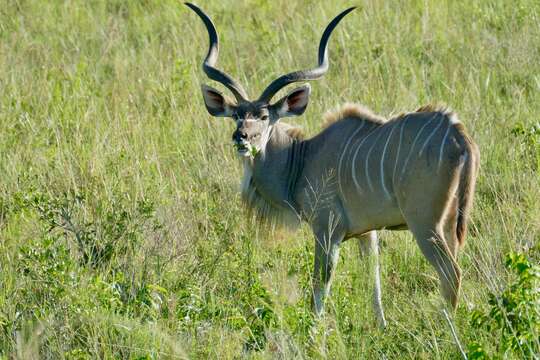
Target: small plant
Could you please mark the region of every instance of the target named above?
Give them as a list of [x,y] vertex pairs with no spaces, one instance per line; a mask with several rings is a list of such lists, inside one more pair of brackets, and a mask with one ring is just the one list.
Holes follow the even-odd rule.
[[506,267],[518,277],[500,294],[491,293],[488,301],[489,307],[486,311],[476,310],[471,314],[471,327],[490,333],[495,353],[479,342],[472,342],[468,348],[468,355],[470,359],[493,359],[504,358],[512,354],[518,358],[537,359],[540,352],[540,266],[531,263],[525,255],[512,252],[506,256]]
[[513,135],[519,139],[520,148],[523,155],[530,163],[534,170],[540,169],[540,123],[533,124],[529,127],[521,123],[519,123],[513,127],[511,131],[512,135]]
[[62,234],[73,242],[79,254],[81,263],[96,267],[107,264],[116,256],[134,252],[145,229],[149,227],[156,229],[161,225],[154,221],[154,206],[152,202],[146,199],[138,201],[136,205],[131,208],[118,199],[114,199],[107,201],[99,201],[95,206],[95,214],[91,216],[85,215],[84,208],[90,204],[89,196],[83,193],[65,192],[58,195],[53,195],[39,191],[32,191],[26,194],[18,194],[16,203],[20,208],[34,210],[42,221],[47,227],[49,232]]
[[255,280],[248,292],[244,293],[241,298],[242,305],[247,309],[252,309],[251,313],[246,317],[247,325],[249,332],[249,339],[244,345],[245,350],[260,350],[264,348],[267,340],[266,331],[271,329],[275,329],[277,325],[277,317],[273,309],[273,305],[269,294],[266,289],[259,281]]
[[69,299],[79,280],[79,275],[76,265],[72,260],[68,248],[58,237],[48,234],[41,238],[19,247],[17,277],[26,285],[19,290],[23,300],[18,305],[18,310],[24,313],[28,312],[35,313],[36,317],[42,317],[49,306],[63,307],[59,299]]

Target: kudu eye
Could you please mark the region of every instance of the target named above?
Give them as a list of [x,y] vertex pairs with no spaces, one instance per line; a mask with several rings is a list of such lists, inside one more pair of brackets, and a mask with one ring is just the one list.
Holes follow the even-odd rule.
[[261,116],[261,118],[262,121],[266,121],[270,118],[269,117],[268,115],[265,115]]

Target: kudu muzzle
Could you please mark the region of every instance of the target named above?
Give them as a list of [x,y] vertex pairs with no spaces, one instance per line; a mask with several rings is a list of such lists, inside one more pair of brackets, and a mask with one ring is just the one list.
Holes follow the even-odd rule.
[[241,144],[248,140],[248,134],[244,131],[242,129],[238,129],[233,133],[232,138],[232,139],[235,143],[240,144]]

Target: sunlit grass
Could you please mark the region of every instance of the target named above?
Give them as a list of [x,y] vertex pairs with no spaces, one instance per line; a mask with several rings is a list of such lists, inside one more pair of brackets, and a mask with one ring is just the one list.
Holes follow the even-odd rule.
[[[233,122],[209,117],[202,102],[200,83],[209,83],[199,68],[207,47],[207,35],[199,19],[178,1],[8,1],[0,7],[0,357],[45,358],[383,358],[457,359],[460,355],[441,311],[436,277],[408,232],[381,233],[383,296],[390,327],[382,332],[376,327],[365,269],[354,243],[344,243],[326,318],[316,323],[309,310],[313,239],[307,227],[296,233],[268,232],[247,221],[237,193],[241,170],[230,141]],[[309,108],[303,117],[291,120],[312,136],[321,128],[323,112],[347,101],[359,102],[386,117],[430,103],[445,103],[455,110],[481,149],[481,168],[468,239],[459,261],[465,275],[461,299],[454,321],[461,342],[490,341],[492,336],[470,327],[470,310],[485,306],[489,292],[502,290],[510,279],[503,263],[508,250],[521,251],[538,263],[540,232],[540,130],[540,9],[538,1],[441,2],[425,1],[406,2],[365,1],[339,25],[330,43],[330,72],[314,84]],[[344,1],[333,2],[229,0],[200,5],[212,16],[222,39],[219,66],[242,81],[252,98],[281,73],[314,65],[320,33],[331,17],[352,3]]]

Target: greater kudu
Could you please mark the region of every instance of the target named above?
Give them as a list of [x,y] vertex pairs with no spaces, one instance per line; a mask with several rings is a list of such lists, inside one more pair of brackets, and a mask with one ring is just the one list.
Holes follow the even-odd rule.
[[335,267],[340,243],[351,237],[359,239],[361,250],[375,256],[374,307],[380,325],[385,326],[379,278],[377,229],[410,229],[424,255],[438,272],[443,295],[452,307],[456,308],[460,282],[460,269],[456,261],[457,252],[464,241],[467,218],[471,206],[479,160],[479,152],[454,113],[446,110],[427,107],[399,116],[387,121],[356,105],[347,105],[341,110],[331,115],[330,124],[313,138],[304,141],[294,128],[278,121],[284,117],[301,115],[307,107],[310,87],[306,85],[293,90],[275,103],[270,103],[271,98],[282,88],[294,82],[320,78],[328,69],[327,45],[330,35],[342,18],[355,8],[349,8],[334,18],[326,28],[320,41],[317,68],[285,74],[273,81],[257,100],[250,101],[241,85],[215,66],[218,56],[218,38],[214,25],[207,15],[195,5],[186,3],[203,21],[209,33],[209,50],[202,67],[210,78],[223,84],[235,94],[236,102],[231,101],[215,89],[203,84],[202,91],[207,110],[212,116],[233,118],[236,123],[233,140],[243,160],[245,173],[242,183],[242,199],[261,221],[275,223],[296,224],[300,220],[308,221],[316,238],[313,280],[313,307],[316,314],[322,314],[325,295],[329,292],[331,276]]

